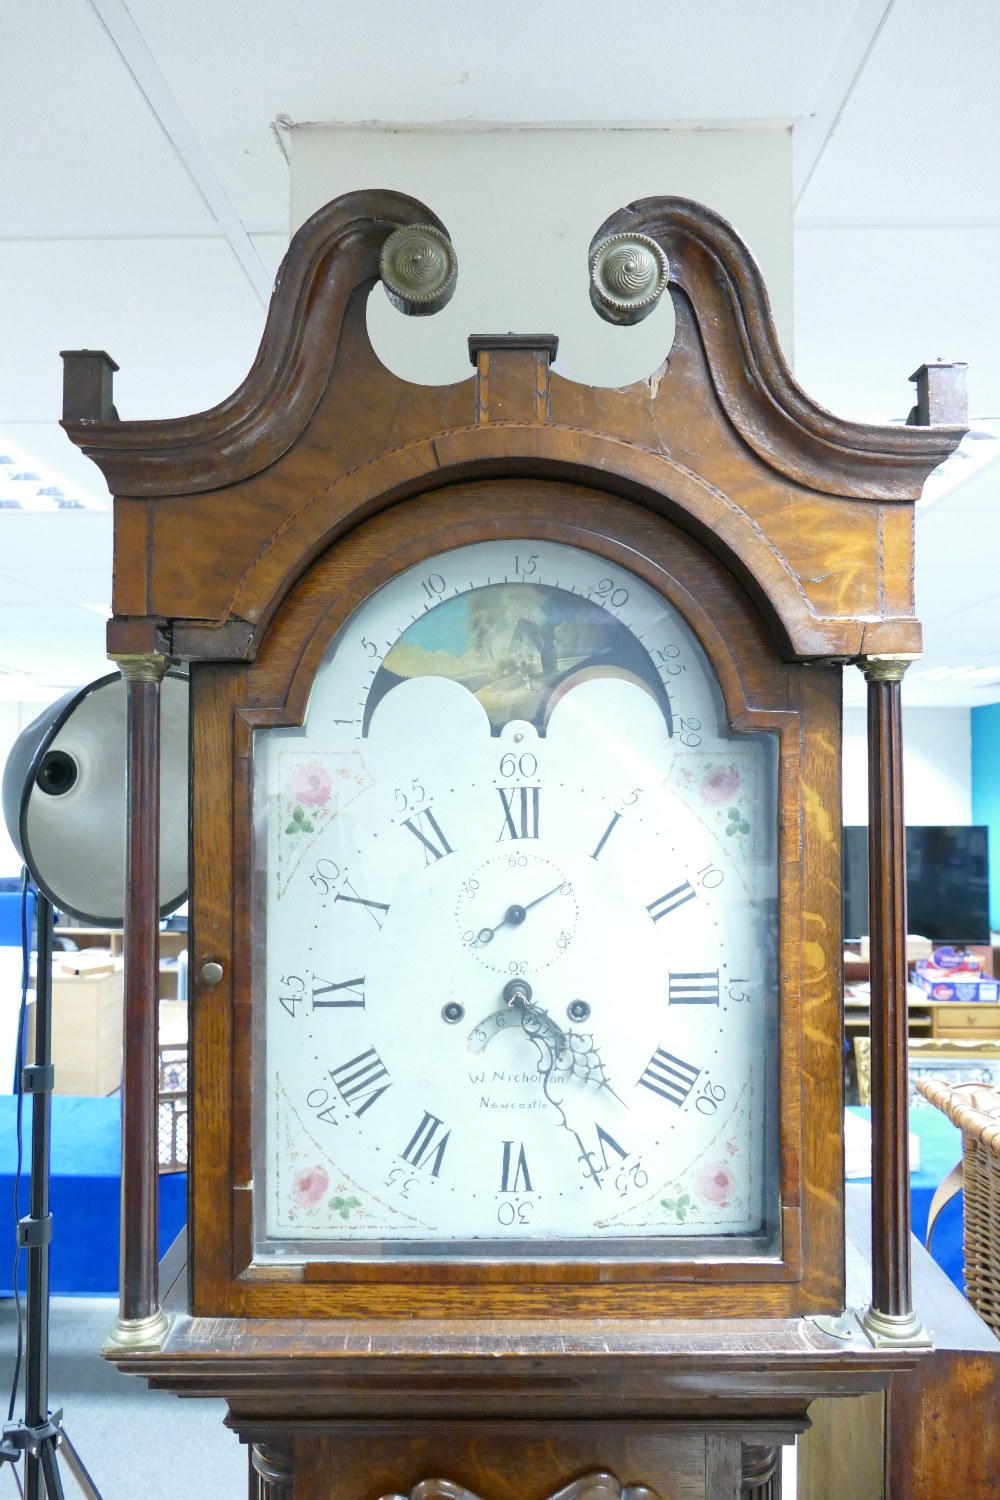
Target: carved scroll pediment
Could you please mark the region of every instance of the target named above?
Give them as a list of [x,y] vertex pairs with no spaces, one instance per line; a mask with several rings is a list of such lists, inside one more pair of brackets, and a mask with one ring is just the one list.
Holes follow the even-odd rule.
[[[625,1486],[610,1473],[596,1472],[575,1480],[550,1496],[547,1500],[659,1500],[659,1495],[644,1486]],[[381,1500],[485,1500],[463,1486],[446,1479],[433,1478],[421,1481],[411,1489],[408,1495],[395,1494],[384,1496]]]

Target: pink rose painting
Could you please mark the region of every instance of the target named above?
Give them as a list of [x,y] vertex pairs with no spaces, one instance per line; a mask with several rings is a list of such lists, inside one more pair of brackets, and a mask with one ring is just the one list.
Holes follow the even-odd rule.
[[706,1202],[725,1207],[727,1203],[734,1184],[733,1174],[725,1163],[715,1162],[701,1168],[696,1177],[696,1189],[700,1197]]
[[308,763],[297,766],[293,771],[290,782],[290,793],[297,802],[309,807],[318,808],[325,805],[332,793],[332,782],[329,774],[323,766],[317,763]]
[[318,1203],[328,1191],[330,1184],[329,1175],[321,1165],[315,1165],[300,1170],[295,1176],[293,1190],[294,1199],[299,1206],[310,1207]]
[[732,800],[737,795],[740,785],[740,776],[734,765],[719,765],[706,772],[701,781],[700,788],[703,801],[711,805],[721,805]]

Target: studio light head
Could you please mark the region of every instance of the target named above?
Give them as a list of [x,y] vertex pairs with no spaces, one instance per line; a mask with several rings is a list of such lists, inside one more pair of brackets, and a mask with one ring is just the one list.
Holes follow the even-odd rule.
[[[125,906],[126,689],[123,678],[116,672],[61,697],[20,734],[9,755],[2,780],[3,815],[11,838],[39,889],[58,909],[97,926],[123,926]],[[182,674],[168,672],[161,685],[161,787],[160,889],[161,915],[166,916],[186,899],[188,880],[188,682]]]

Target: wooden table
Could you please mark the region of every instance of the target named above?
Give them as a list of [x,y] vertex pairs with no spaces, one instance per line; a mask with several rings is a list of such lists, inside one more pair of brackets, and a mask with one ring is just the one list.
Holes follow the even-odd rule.
[[[909,1035],[919,1037],[928,1037],[932,1039],[995,1040],[1000,1044],[1000,1003],[965,1003],[953,1001],[935,1001],[928,996],[925,1000],[910,999],[908,1006]],[[870,1030],[870,1005],[868,1000],[845,995],[845,1029],[848,1037],[867,1036]]]

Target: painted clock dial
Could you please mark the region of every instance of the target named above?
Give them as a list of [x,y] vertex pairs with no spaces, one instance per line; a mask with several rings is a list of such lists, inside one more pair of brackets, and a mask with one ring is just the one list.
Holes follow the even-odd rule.
[[359,607],[336,635],[316,675],[303,726],[255,731],[256,861],[255,1164],[257,1256],[318,1258],[371,1253],[373,1245],[457,1254],[590,1254],[668,1254],[754,1254],[776,1246],[776,748],[771,734],[731,732],[715,675],[691,628],[653,587],[597,554],[557,543],[516,539],[457,547],[394,577]]

